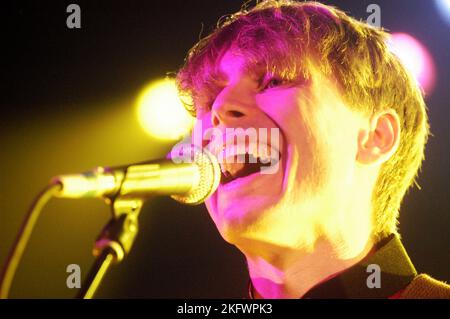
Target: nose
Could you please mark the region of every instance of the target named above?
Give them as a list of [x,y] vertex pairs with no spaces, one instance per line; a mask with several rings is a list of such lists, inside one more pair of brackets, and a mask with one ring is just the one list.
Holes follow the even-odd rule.
[[243,124],[250,114],[252,108],[249,104],[249,98],[244,96],[242,92],[238,92],[234,90],[226,88],[218,95],[212,106],[211,113],[211,122],[214,127],[235,127],[242,126]]
[[227,110],[220,109],[220,111],[213,111],[212,118],[212,123],[214,127],[223,126],[230,127],[234,127],[233,123],[237,124],[238,120],[246,115],[240,111],[229,108],[231,109]]

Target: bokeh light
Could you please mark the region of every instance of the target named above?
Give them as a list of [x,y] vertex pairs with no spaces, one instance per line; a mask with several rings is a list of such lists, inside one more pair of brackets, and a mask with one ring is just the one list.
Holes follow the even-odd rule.
[[185,109],[178,95],[178,92],[174,80],[166,78],[155,81],[143,89],[137,100],[137,113],[139,122],[146,133],[155,138],[162,140],[175,140],[179,139],[188,133],[192,127],[195,120]]
[[436,78],[435,64],[432,56],[427,49],[421,42],[410,35],[405,33],[393,33],[389,42],[389,46],[392,52],[398,56],[407,69],[411,72],[425,92],[425,93],[430,94],[435,86]]
[[440,15],[443,17],[446,22],[450,24],[450,0],[435,0],[435,3]]

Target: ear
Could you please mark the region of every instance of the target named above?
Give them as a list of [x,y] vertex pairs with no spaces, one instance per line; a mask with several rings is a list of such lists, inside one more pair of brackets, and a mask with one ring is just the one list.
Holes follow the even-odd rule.
[[400,121],[397,114],[394,110],[390,109],[376,114],[371,117],[368,128],[361,131],[358,138],[358,144],[357,161],[361,164],[366,164],[375,165],[384,163],[395,153],[398,148],[400,139]]

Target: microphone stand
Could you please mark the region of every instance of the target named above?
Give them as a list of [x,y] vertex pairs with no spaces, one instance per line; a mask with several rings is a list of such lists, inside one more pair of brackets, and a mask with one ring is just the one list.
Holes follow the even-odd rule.
[[[77,298],[88,299],[92,299],[106,273],[112,264],[121,262],[130,251],[138,232],[138,217],[143,204],[143,199],[134,199],[117,197],[112,203],[113,216],[105,226],[98,237],[95,243],[93,253],[97,258],[94,264],[91,268],[80,290],[77,295]],[[111,203],[111,199],[107,199],[107,202]]]

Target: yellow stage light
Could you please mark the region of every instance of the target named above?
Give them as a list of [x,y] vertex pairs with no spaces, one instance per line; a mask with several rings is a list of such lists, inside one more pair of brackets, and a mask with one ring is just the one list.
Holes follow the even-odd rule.
[[177,89],[174,80],[170,79],[161,79],[153,82],[142,91],[137,101],[137,110],[139,122],[146,133],[155,138],[165,140],[175,140],[179,139],[189,132],[193,125],[195,120],[184,108],[179,98]]

